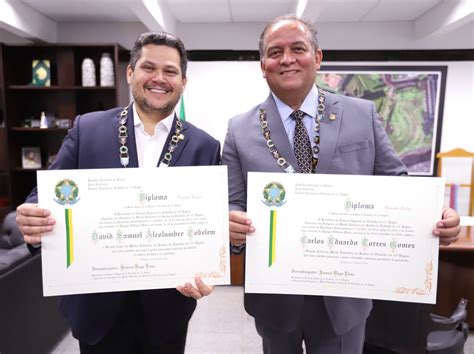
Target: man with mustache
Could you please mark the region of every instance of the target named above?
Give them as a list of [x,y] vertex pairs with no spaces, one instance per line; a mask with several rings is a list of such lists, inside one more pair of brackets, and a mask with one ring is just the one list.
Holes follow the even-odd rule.
[[[139,36],[131,51],[129,64],[127,68],[127,80],[132,92],[134,102],[124,108],[117,108],[106,111],[89,113],[77,117],[72,128],[65,139],[51,169],[77,169],[141,167],[216,165],[220,163],[220,143],[206,133],[187,122],[179,122],[174,111],[186,85],[187,56],[184,46],[180,39],[169,33],[148,32]],[[112,353],[116,354],[155,353],[172,354],[184,353],[188,322],[196,306],[196,300],[211,293],[214,288],[203,283],[201,279],[196,278],[196,287],[188,283],[175,289],[118,292],[62,296],[60,303],[60,310],[69,322],[74,337],[79,340],[81,353]],[[43,235],[53,229],[55,222],[49,211],[37,206],[37,190],[35,188],[24,203],[17,208],[17,222],[32,253],[38,249]],[[170,138],[178,136],[177,142]]]
[[[230,239],[234,253],[242,252],[248,234],[252,234],[255,230],[245,212],[247,200],[247,171],[377,175],[407,175],[406,168],[395,153],[391,144],[377,117],[372,102],[331,94],[318,89],[315,85],[315,79],[322,60],[322,51],[318,47],[316,31],[312,25],[293,16],[282,16],[273,20],[264,28],[259,41],[261,69],[271,92],[266,100],[249,111],[233,118],[229,122],[222,158],[223,164],[228,166],[229,180],[230,226]],[[351,298],[271,294],[245,294],[245,307],[247,312],[255,318],[256,328],[262,338],[264,354],[301,354],[303,340],[308,354],[353,354],[362,353],[365,323],[372,306],[371,300]],[[458,214],[453,210],[447,208],[433,231],[434,235],[439,236],[441,244],[448,244],[455,241],[460,231]]]

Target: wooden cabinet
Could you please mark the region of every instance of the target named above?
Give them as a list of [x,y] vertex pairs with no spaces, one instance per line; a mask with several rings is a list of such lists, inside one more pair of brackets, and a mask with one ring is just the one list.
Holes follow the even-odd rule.
[[[57,153],[68,128],[62,127],[51,127],[44,129],[37,127],[28,127],[25,123],[31,120],[39,121],[42,112],[57,119],[68,120],[71,126],[76,115],[92,111],[109,109],[117,106],[118,97],[117,80],[117,72],[119,49],[118,45],[67,45],[1,45],[0,50],[0,85],[1,103],[0,112],[3,111],[4,133],[0,138],[6,147],[6,165],[2,182],[2,170],[0,165],[0,199],[2,191],[2,183],[6,186],[9,208],[13,209],[23,202],[25,198],[36,183],[36,168],[24,168],[22,162],[22,148],[39,148],[41,156],[41,169],[47,168],[48,162]],[[108,53],[114,62],[115,78],[116,86],[106,87],[83,87],[81,66],[85,57],[94,61],[97,85],[100,83],[100,60],[103,53]],[[32,86],[32,62],[37,59],[50,61],[50,86]],[[0,145],[0,163],[2,149]]]
[[6,139],[7,137],[5,125],[5,114],[4,91],[4,85],[2,65],[2,52],[3,48],[0,45],[0,222],[1,222],[10,209],[9,182],[9,173],[7,159],[7,143]]
[[440,247],[438,278],[438,286],[437,301],[433,312],[440,315],[449,317],[456,307],[462,297],[469,301],[467,308],[468,315],[466,320],[472,330],[474,327],[474,269],[474,228],[463,226],[457,242],[445,247]]

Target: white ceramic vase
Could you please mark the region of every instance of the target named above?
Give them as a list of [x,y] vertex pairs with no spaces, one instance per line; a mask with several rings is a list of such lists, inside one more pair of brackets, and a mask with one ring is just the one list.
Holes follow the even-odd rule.
[[103,53],[100,62],[100,86],[114,86],[114,67],[113,62],[109,53]]
[[92,86],[96,86],[96,79],[95,68],[93,60],[89,58],[84,58],[81,69],[82,69],[82,86],[86,86],[88,87]]

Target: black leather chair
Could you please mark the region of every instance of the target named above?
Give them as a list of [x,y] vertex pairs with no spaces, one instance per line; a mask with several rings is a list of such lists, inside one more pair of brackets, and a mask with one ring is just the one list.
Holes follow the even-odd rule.
[[462,299],[450,318],[431,314],[432,305],[426,304],[409,303],[374,300],[374,307],[367,321],[364,354],[464,354],[464,344],[467,338],[469,330],[468,325],[464,321],[467,316],[466,306],[468,300]]
[[34,354],[48,353],[64,336],[68,330],[67,324],[60,314],[57,307],[57,299],[52,297],[44,298],[42,292],[41,253],[31,256],[24,242],[15,220],[16,212],[11,212],[6,217],[0,229],[0,354]]
[[428,336],[427,351],[428,354],[462,354],[463,352],[464,345],[469,335],[469,327],[465,320],[467,316],[467,311],[466,309],[468,301],[465,299],[461,299],[457,307],[451,316],[447,318],[433,314],[431,314],[432,325],[431,326],[431,330]]

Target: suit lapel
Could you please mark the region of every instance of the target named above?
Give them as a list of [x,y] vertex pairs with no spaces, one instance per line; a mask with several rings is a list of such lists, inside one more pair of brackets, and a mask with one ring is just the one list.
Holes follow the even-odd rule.
[[[129,159],[129,165],[126,167],[138,167],[138,161],[136,145],[134,126],[134,121],[132,105],[128,109],[128,113],[126,125],[128,135],[126,145],[128,147]],[[113,135],[116,140],[117,150],[117,155],[118,167],[124,167],[120,164],[119,151],[121,145],[118,138],[120,122],[120,111],[116,117],[114,117],[113,130]]]
[[[343,110],[339,105],[337,96],[331,93],[325,92],[326,100],[325,104],[324,117],[321,122],[320,131],[321,140],[319,158],[317,169],[317,173],[327,173],[334,155],[341,126]],[[330,119],[330,117],[335,117],[335,119]]]
[[[267,120],[269,127],[271,135],[271,139],[274,143],[276,148],[280,153],[281,156],[285,158],[288,162],[290,164],[294,167],[297,172],[299,172],[298,164],[292,147],[280,116],[273,98],[271,94],[269,94],[268,98],[261,104],[261,108],[266,111]],[[269,156],[274,159],[272,155],[268,152]],[[262,133],[261,138],[265,141]],[[275,165],[277,162],[275,158]]]
[[[187,122],[182,122],[183,128],[181,131],[185,139],[179,141],[174,152],[172,154],[172,158],[170,162],[169,166],[176,166],[180,156],[183,150],[189,139],[189,136],[185,133],[187,133]],[[159,161],[157,166],[159,166],[166,152],[168,152],[168,149],[171,138],[175,133],[177,117],[175,113],[173,121],[172,127],[169,133],[161,154]]]

